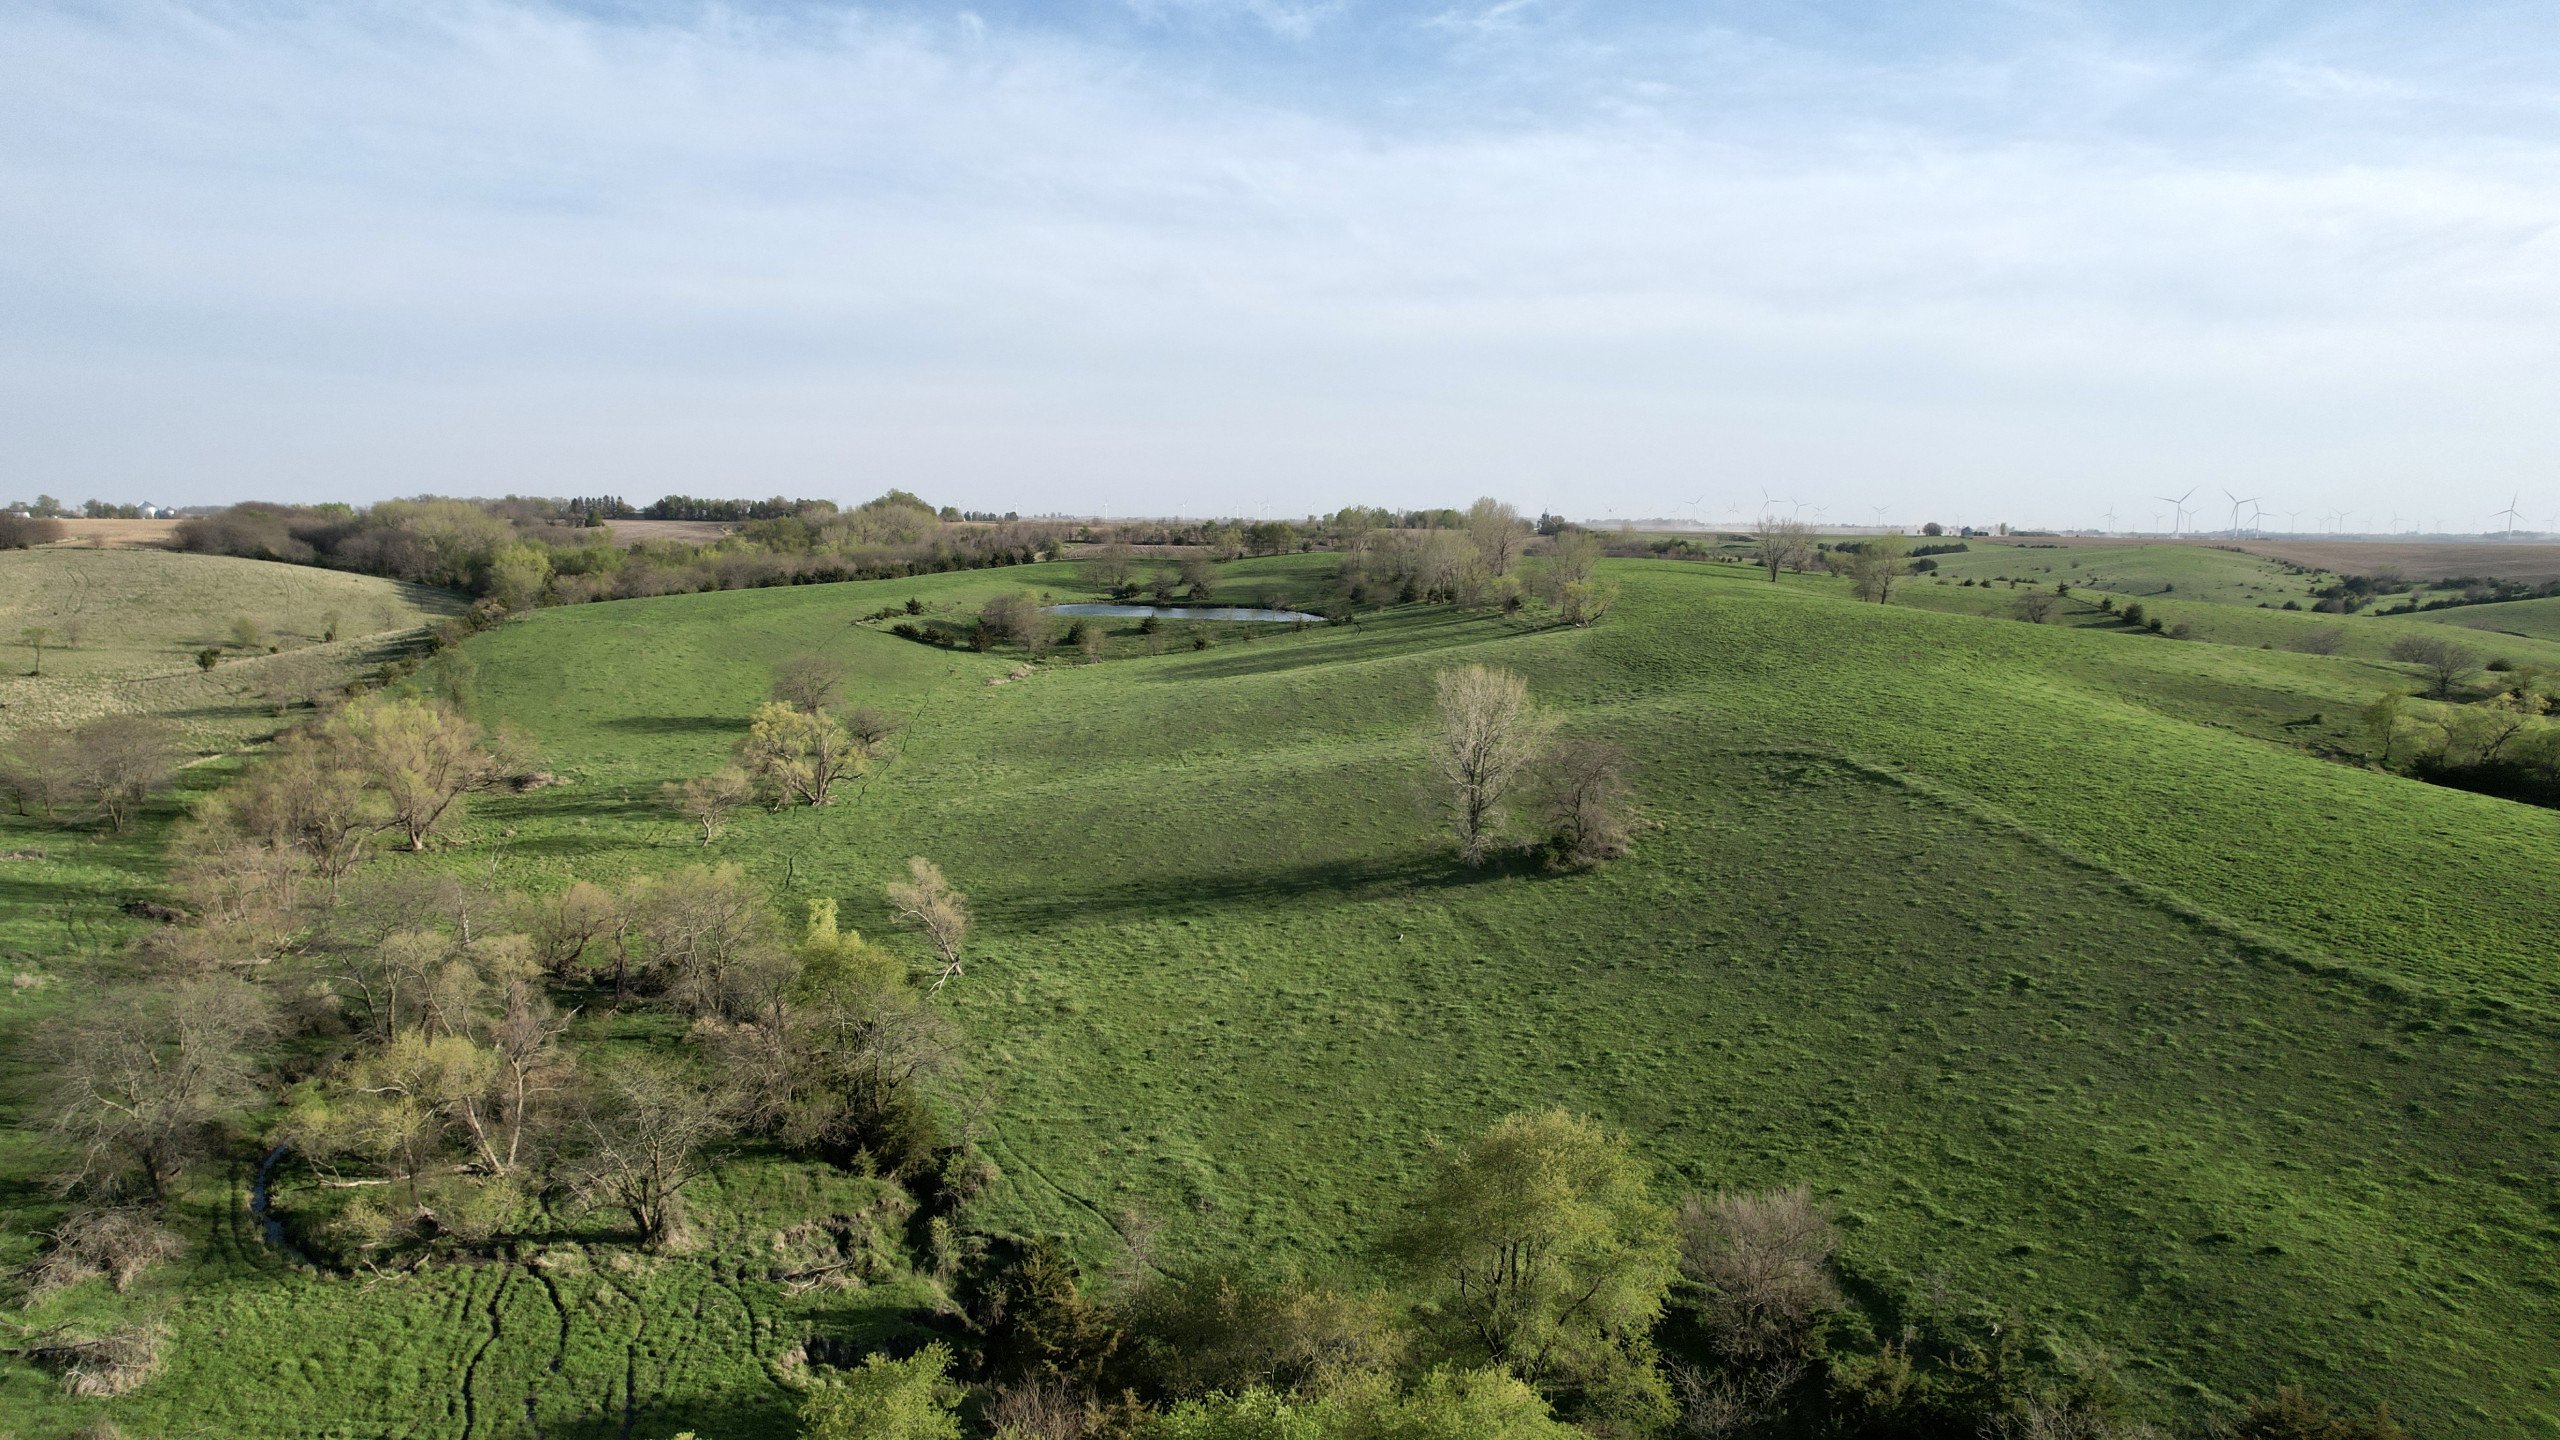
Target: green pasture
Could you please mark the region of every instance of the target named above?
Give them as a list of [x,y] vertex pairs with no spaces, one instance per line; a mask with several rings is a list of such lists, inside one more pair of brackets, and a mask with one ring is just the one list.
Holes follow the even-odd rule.
[[[2425,1433],[2547,1433],[2560,1423],[2560,1250],[2560,981],[2551,964],[2560,827],[2548,813],[2341,764],[2352,709],[2409,677],[2360,640],[2341,656],[2124,633],[2110,622],[2033,627],[1955,611],[2009,592],[1914,582],[1894,607],[1856,606],[1833,580],[1686,562],[1611,562],[1624,599],[1588,631],[1412,606],[1308,631],[1217,626],[1210,649],[1113,621],[1103,664],[927,647],[864,617],[909,599],[949,619],[1005,587],[1087,599],[1069,566],[548,609],[473,639],[445,673],[484,721],[520,727],[565,786],[484,802],[434,860],[523,886],[734,859],[796,906],[827,895],[866,933],[886,930],[880,888],[911,854],[932,857],[972,896],[979,923],[965,977],[943,992],[994,1095],[992,1223],[1057,1233],[1098,1266],[1144,1225],[1166,1270],[1297,1268],[1358,1278],[1432,1149],[1514,1109],[1565,1103],[1628,1129],[1677,1188],[1810,1183],[1842,1216],[1852,1282],[1889,1311],[1946,1298],[2008,1307],[2058,1354],[2114,1353],[2163,1419],[2181,1423],[2282,1382],[2396,1410]],[[290,1272],[239,1228],[236,1188],[203,1196],[200,1253],[158,1281],[179,1339],[168,1373],[108,1411],[145,1433],[332,1435],[778,1433],[788,1346],[809,1326],[859,1339],[900,1323],[918,1297],[891,1285],[832,1299],[783,1295],[756,1256],[797,1211],[858,1205],[851,1179],[751,1156],[726,1175],[703,1250],[626,1269],[572,1232],[499,1264],[326,1282]],[[1423,783],[1433,675],[1467,661],[1516,668],[1567,732],[1614,739],[1632,754],[1648,823],[1633,858],[1581,875],[1456,865]],[[847,698],[905,718],[894,759],[825,808],[748,815],[707,852],[657,801],[660,784],[722,764],[780,659],[814,649],[854,674]],[[1326,599],[1330,556],[1231,564],[1219,599]],[[0,1430],[66,1434],[88,1414],[16,1367],[0,1370]],[[2332,621],[2209,600],[2196,580],[2198,624]],[[148,877],[148,857],[85,857],[116,885]],[[8,917],[12,945],[43,950],[42,918]]]

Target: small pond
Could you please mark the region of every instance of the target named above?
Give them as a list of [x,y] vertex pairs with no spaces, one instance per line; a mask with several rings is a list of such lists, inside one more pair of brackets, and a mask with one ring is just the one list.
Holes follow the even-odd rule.
[[1076,603],[1045,606],[1045,614],[1123,618],[1157,617],[1175,619],[1262,622],[1324,623],[1324,616],[1305,612],[1251,607],[1194,607],[1093,603]]

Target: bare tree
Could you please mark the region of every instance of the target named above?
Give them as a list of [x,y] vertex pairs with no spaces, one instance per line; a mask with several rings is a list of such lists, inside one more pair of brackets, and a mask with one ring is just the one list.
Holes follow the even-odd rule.
[[1800,521],[1764,515],[1754,529],[1759,548],[1759,562],[1774,584],[1782,568],[1803,570],[1814,552],[1813,531]]
[[1434,754],[1435,766],[1448,788],[1448,801],[1463,860],[1470,865],[1480,864],[1502,825],[1502,801],[1536,752],[1541,728],[1531,707],[1525,679],[1511,672],[1471,665],[1438,674],[1437,709],[1441,728]]
[[1625,776],[1626,756],[1619,747],[1606,741],[1566,740],[1551,746],[1538,761],[1541,815],[1555,864],[1570,867],[1587,866],[1626,855],[1632,844],[1632,793]]
[[514,920],[532,942],[534,962],[542,969],[564,979],[575,973],[591,951],[614,934],[623,922],[621,901],[606,889],[589,881],[575,880],[559,891],[542,897],[518,897]]
[[20,813],[50,815],[77,797],[77,778],[72,761],[72,741],[68,730],[40,725],[19,731],[0,755],[0,781],[10,789]]
[[209,1153],[227,1116],[252,1097],[250,1049],[268,1030],[267,1010],[259,994],[238,980],[209,977],[165,989],[138,987],[110,992],[42,1037],[36,1048],[47,1072],[45,1109],[53,1127],[75,1145],[74,1158],[60,1178],[65,1188],[82,1187],[112,1193],[133,1177],[157,1200],[190,1162]]
[[940,968],[932,988],[937,992],[947,981],[963,974],[962,954],[970,923],[966,895],[954,888],[936,865],[920,856],[908,860],[909,880],[889,883],[883,891],[896,919],[922,933],[935,952]]
[[1134,558],[1130,547],[1116,539],[1101,546],[1081,564],[1081,574],[1085,581],[1099,591],[1116,597],[1130,589]]
[[1822,1317],[1842,1302],[1830,1268],[1839,1240],[1828,1216],[1802,1187],[1763,1192],[1688,1198],[1676,1216],[1683,1276],[1703,1294],[1702,1318],[1719,1351],[1729,1359],[1748,1365],[1781,1364],[1803,1356]]
[[40,676],[43,650],[54,638],[54,631],[49,627],[37,625],[22,628],[20,632],[20,643],[27,645],[32,652],[32,669],[27,673],[31,676]]
[[815,713],[832,707],[846,678],[842,664],[829,656],[813,653],[802,653],[783,660],[775,668],[771,689],[772,699],[804,712]]
[[717,838],[731,813],[752,798],[752,782],[744,770],[730,765],[708,774],[665,784],[660,788],[667,804],[676,814],[701,829],[701,843],[707,846]]
[[703,1079],[655,1056],[622,1057],[591,1076],[574,1122],[575,1150],[571,1166],[578,1190],[592,1203],[623,1212],[630,1220],[643,1246],[660,1250],[682,1239],[684,1231],[683,1193],[710,1173],[709,1148],[734,1133],[730,1099]]
[[2290,648],[2302,653],[2321,655],[2334,655],[2340,652],[2348,636],[2347,627],[2341,623],[2315,627],[2295,637],[2290,643]]
[[2391,660],[2416,666],[2428,680],[2431,694],[2438,699],[2449,699],[2454,690],[2478,670],[2480,663],[2477,653],[2453,640],[2427,635],[2406,635],[2395,640],[2388,651]]
[[73,731],[67,753],[73,794],[93,806],[114,831],[121,833],[144,804],[168,783],[177,765],[177,738],[173,727],[163,720],[145,716],[115,715],[94,720]]
[[1195,553],[1184,557],[1180,564],[1179,575],[1181,583],[1193,600],[1204,598],[1214,589],[1216,581],[1216,567],[1208,555]]
[[2052,593],[2037,589],[2029,589],[2018,594],[2012,603],[2012,612],[2019,620],[2032,625],[2042,625],[2050,620],[2058,608],[2059,598]]
[[1531,534],[1531,527],[1513,506],[1490,497],[1483,497],[1474,502],[1467,513],[1466,526],[1479,560],[1490,574],[1497,577],[1507,574],[1524,549]]
[[798,962],[782,944],[767,894],[734,864],[690,867],[633,881],[622,906],[630,924],[627,944],[634,944],[672,1002],[695,1015],[743,1019],[769,1012],[798,971]]
[[253,841],[302,854],[335,895],[341,883],[364,859],[367,839],[392,824],[391,805],[354,748],[332,732],[292,735],[238,781],[210,798],[204,812],[207,819]]

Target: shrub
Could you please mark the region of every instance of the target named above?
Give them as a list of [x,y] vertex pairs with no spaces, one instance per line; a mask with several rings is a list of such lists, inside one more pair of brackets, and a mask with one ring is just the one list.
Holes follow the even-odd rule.
[[37,545],[59,542],[67,532],[59,519],[43,516],[0,514],[0,550],[32,548]]

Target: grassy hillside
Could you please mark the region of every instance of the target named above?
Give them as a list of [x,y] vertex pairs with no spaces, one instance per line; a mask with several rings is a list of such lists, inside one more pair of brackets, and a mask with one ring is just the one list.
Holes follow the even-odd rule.
[[[878,887],[907,853],[936,857],[978,898],[984,938],[957,1007],[1002,1088],[1000,1132],[1012,1211],[1102,1248],[1123,1210],[1151,1213],[1185,1266],[1271,1252],[1355,1264],[1429,1142],[1521,1105],[1564,1101],[1633,1126],[1664,1163],[1695,1184],[1811,1180],[1856,1218],[1855,1260],[1881,1283],[2023,1295],[2043,1325],[2142,1357],[2162,1394],[2231,1394],[2303,1374],[2440,1421],[2549,1407],[2538,1359],[2560,1334],[2552,1297],[2507,1257],[2548,1252],[2554,979],[2547,961],[2555,839],[2543,813],[2334,765],[2247,733],[2249,711],[2345,704],[2397,677],[2364,662],[1883,611],[1717,566],[1618,566],[1628,598],[1598,630],[1534,632],[1434,611],[989,685],[1006,660],[924,649],[848,622],[888,599],[959,599],[1026,575],[692,597],[550,612],[474,642],[484,708],[528,729],[574,785],[492,807],[485,851],[516,870],[659,868],[699,854],[649,802],[657,782],[718,764],[775,658],[818,646],[856,666],[859,694],[915,718],[903,755],[850,805],[753,819],[717,847],[777,886],[841,897],[852,920],[879,924]],[[1632,746],[1660,828],[1634,861],[1591,876],[1468,875],[1449,864],[1416,786],[1431,674],[1464,659],[1516,666],[1571,725]]]
[[[2560,643],[2560,599],[2537,599],[2461,606],[2426,612],[2423,619],[2436,623],[2457,626],[2510,638],[2523,637]],[[2482,640],[2474,643],[2496,646],[2504,644],[2504,640]]]
[[[745,817],[715,846],[785,897],[836,896],[850,924],[882,931],[881,886],[911,853],[936,858],[974,898],[980,923],[967,977],[944,993],[994,1094],[995,1221],[1061,1233],[1097,1262],[1145,1223],[1167,1269],[1282,1263],[1359,1273],[1430,1150],[1513,1108],[1565,1103],[1625,1126],[1680,1186],[1810,1183],[1842,1213],[1853,1281],[1907,1301],[1940,1291],[2010,1302],[2054,1346],[2113,1349],[2168,1416],[2289,1381],[2392,1406],[2434,1435],[2552,1424],[2560,1303],[2548,1283],[2560,1100],[2549,814],[2314,759],[2297,746],[2307,726],[2405,678],[2380,662],[1850,604],[1823,578],[1773,585],[1737,567],[1625,562],[1622,605],[1592,631],[1549,630],[1420,607],[1296,635],[1220,627],[1209,651],[1121,627],[1112,662],[1011,677],[1015,657],[931,649],[857,618],[912,596],[945,615],[1024,582],[1073,593],[1067,567],[633,601],[544,611],[467,645],[481,717],[523,726],[567,785],[487,803],[440,862],[519,884],[670,868],[706,855],[655,803],[659,783],[721,764],[779,659],[815,648],[857,675],[849,697],[908,718],[896,760],[833,807]],[[239,1231],[237,1186],[200,1202],[214,1244],[162,1283],[179,1340],[170,1372],[111,1412],[151,1433],[190,1422],[213,1433],[656,1434],[716,1419],[723,1435],[780,1433],[779,1364],[797,1326],[874,1336],[913,1298],[890,1290],[791,1298],[769,1279],[770,1232],[789,1216],[865,1203],[821,1170],[751,1159],[724,1177],[718,1231],[700,1254],[607,1267],[566,1241],[511,1261],[352,1284],[292,1276]],[[1456,867],[1419,782],[1433,674],[1469,660],[1518,668],[1567,727],[1631,749],[1652,824],[1633,858],[1581,876]],[[13,1370],[0,1379],[0,1425],[65,1434],[81,1417]],[[1230,565],[1231,587],[1318,593],[1325,556]],[[53,985],[13,999],[19,1016],[62,1001]]]
[[2280,606],[2290,599],[2308,607],[2314,587],[2329,577],[2299,574],[2268,558],[2217,545],[2181,543],[2081,545],[2065,541],[1972,541],[1968,552],[1935,556],[1941,575],[1954,579],[2034,581],[2049,586],[2056,582],[2143,598],[2164,594],[2203,603]]
[[[386,643],[459,606],[447,593],[371,577],[258,561],[140,549],[94,549],[56,546],[0,553],[0,641],[10,645],[10,663],[0,667],[0,741],[24,725],[76,723],[106,713],[151,713],[177,719],[198,750],[222,749],[274,729],[276,704],[331,689],[376,663]],[[31,626],[52,632],[39,677],[27,673],[35,657],[20,637]],[[233,644],[233,626],[245,616],[264,638],[255,652]],[[226,659],[209,673],[195,657],[207,647],[224,649]],[[338,616],[338,642],[322,643],[330,614]]]

